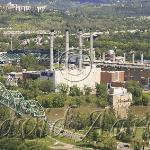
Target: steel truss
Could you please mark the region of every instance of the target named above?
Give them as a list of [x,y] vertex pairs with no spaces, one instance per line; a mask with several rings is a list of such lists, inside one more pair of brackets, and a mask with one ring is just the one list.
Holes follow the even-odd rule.
[[6,88],[0,81],[0,103],[8,107],[16,112],[16,113],[22,115],[20,116],[27,115],[32,115],[34,117],[45,117],[45,113],[43,108],[39,102],[34,100],[25,100],[21,93],[19,91],[15,91],[6,89]]

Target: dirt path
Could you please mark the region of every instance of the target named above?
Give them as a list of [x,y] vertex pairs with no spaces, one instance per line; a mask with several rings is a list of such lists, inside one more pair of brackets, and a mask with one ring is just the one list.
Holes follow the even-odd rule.
[[59,141],[58,140],[53,138],[49,136],[49,138],[54,139],[52,140],[56,141],[54,145],[55,146],[49,147],[53,150],[82,150],[82,149],[74,146],[74,145],[66,143]]

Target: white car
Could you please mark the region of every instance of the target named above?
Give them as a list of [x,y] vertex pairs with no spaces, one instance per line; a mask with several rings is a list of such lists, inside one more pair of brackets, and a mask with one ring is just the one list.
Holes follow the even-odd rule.
[[118,143],[117,148],[117,150],[131,150],[130,145],[131,144],[125,143]]

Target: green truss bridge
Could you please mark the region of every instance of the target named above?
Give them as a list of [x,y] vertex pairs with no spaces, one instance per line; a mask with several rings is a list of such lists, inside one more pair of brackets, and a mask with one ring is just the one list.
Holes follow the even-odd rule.
[[25,100],[21,93],[20,92],[6,89],[6,88],[0,81],[0,103],[11,109],[22,116],[25,115],[32,115],[34,117],[45,117],[45,113],[43,108],[40,103],[34,100]]

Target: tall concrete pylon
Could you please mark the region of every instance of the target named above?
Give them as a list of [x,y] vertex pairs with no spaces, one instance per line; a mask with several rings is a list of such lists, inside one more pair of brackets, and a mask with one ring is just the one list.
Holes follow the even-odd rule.
[[53,71],[54,67],[53,69],[53,52],[54,38],[54,30],[51,30],[50,37],[50,71]]
[[93,34],[91,29],[90,31],[90,50],[89,55],[90,53],[90,58],[92,62],[93,63],[95,59],[95,51],[93,47]]
[[68,67],[68,61],[69,47],[69,30],[66,30],[65,35],[65,39],[66,37],[65,41],[66,39],[65,44],[66,44],[65,51],[65,65],[67,69]]
[[141,64],[145,63],[144,62],[144,56],[142,52],[141,57]]
[[132,62],[134,65],[135,61],[135,54],[133,52],[132,57]]
[[82,47],[83,49],[82,45],[83,47],[82,34],[82,30],[80,28],[79,33],[79,56],[80,54],[79,63],[79,68],[81,71],[82,67],[82,61],[83,57],[82,56],[82,50],[83,52]]

